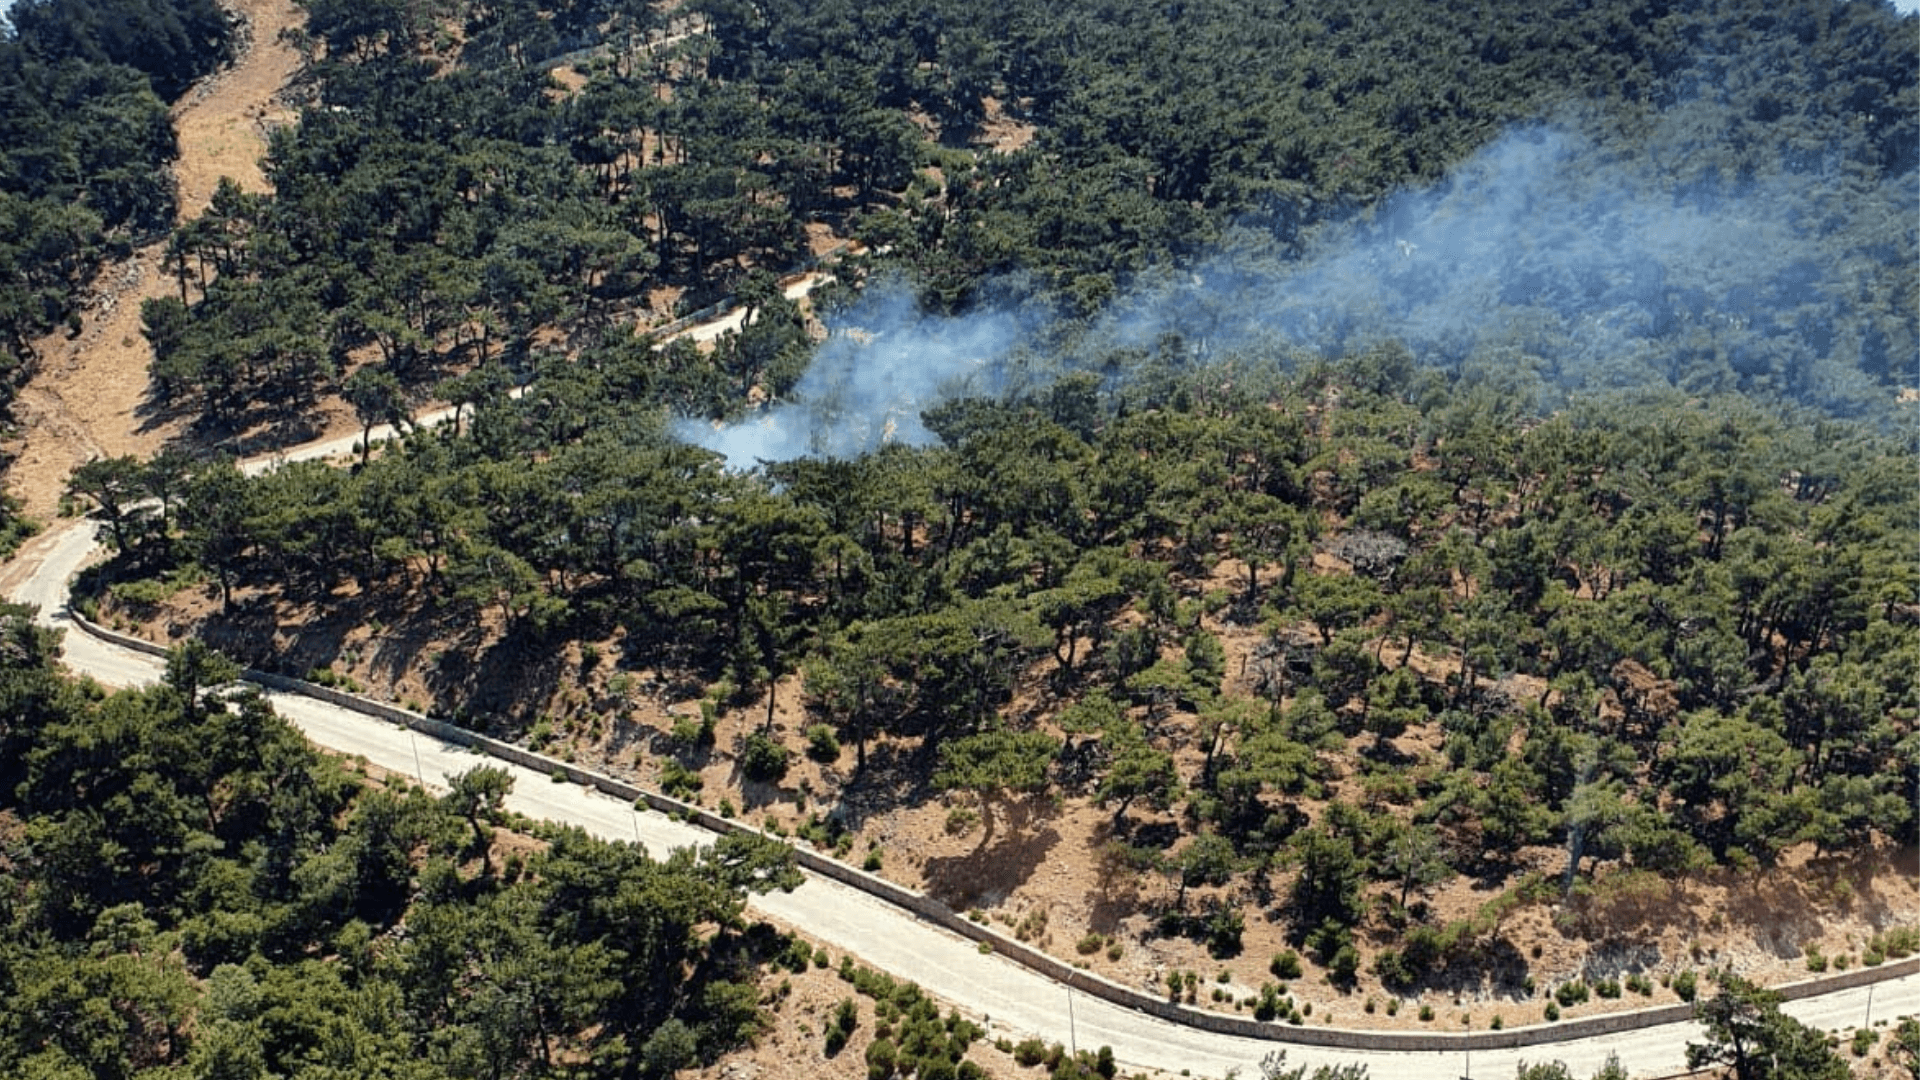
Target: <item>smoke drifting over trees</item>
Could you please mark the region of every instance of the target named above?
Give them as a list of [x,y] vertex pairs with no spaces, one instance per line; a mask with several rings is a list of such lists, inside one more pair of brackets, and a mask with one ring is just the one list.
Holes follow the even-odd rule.
[[1543,407],[1574,390],[1659,384],[1697,391],[1733,390],[1794,399],[1843,416],[1882,416],[1917,352],[1915,170],[1881,179],[1837,149],[1812,154],[1780,146],[1773,162],[1756,169],[1754,155],[1725,159],[1689,141],[1687,108],[1680,108],[1629,154],[1561,126],[1514,129],[1475,155],[1440,184],[1391,196],[1375,208],[1310,233],[1299,259],[1285,258],[1280,239],[1251,227],[1231,230],[1215,251],[1184,264],[1150,271],[1091,320],[1037,320],[1029,311],[989,301],[958,317],[929,316],[898,287],[880,289],[833,321],[834,335],[788,402],[729,427],[682,426],[683,435],[741,466],[808,455],[846,456],[892,441],[931,441],[917,414],[945,393],[989,394],[1079,367],[1125,378],[1128,357],[1183,364],[1223,361],[1288,365],[1398,342],[1424,363],[1531,385]]
[[1658,166],[1669,150],[1657,143],[1639,160],[1617,160],[1578,135],[1555,129],[1527,129],[1508,135],[1481,152],[1442,185],[1393,197],[1366,218],[1332,230],[1301,265],[1275,265],[1255,250],[1223,253],[1200,263],[1192,273],[1118,306],[1101,327],[1116,343],[1139,345],[1176,333],[1215,353],[1264,349],[1273,343],[1330,356],[1397,339],[1425,362],[1447,366],[1490,364],[1562,389],[1663,382],[1692,389],[1738,389],[1786,394],[1843,414],[1866,411],[1915,346],[1912,276],[1896,270],[1915,261],[1915,173],[1877,184],[1835,185],[1824,165],[1755,178],[1712,173],[1682,182]]
[[793,402],[778,404],[737,424],[720,426],[684,419],[674,429],[680,437],[724,454],[732,467],[748,468],[758,461],[783,461],[805,456],[849,457],[893,440],[915,446],[934,441],[919,413],[948,393],[993,393],[993,368],[1027,335],[1023,318],[1000,310],[971,317],[947,318],[922,313],[911,291],[896,282],[870,291],[842,318],[836,319],[833,333],[794,390]]

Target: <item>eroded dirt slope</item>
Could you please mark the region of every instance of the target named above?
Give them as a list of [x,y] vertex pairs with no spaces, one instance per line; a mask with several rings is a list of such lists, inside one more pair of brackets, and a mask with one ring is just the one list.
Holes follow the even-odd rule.
[[[159,267],[163,243],[140,249],[124,262],[102,268],[77,336],[59,330],[35,343],[40,359],[36,375],[21,391],[15,410],[22,442],[6,477],[6,488],[24,501],[29,515],[51,517],[71,469],[96,456],[147,455],[159,449],[179,425],[142,415],[151,352],[141,332],[141,301],[164,294],[173,284]],[[181,221],[203,213],[221,176],[231,177],[248,191],[266,191],[268,186],[260,165],[268,127],[293,117],[276,99],[299,65],[299,55],[281,39],[281,31],[299,24],[302,14],[291,0],[232,0],[230,7],[247,21],[238,62],[197,85],[173,108],[181,155],[175,165]]]

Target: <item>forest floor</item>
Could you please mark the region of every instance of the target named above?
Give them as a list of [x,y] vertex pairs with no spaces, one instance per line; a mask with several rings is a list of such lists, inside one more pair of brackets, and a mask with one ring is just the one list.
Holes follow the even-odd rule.
[[[53,517],[72,469],[96,457],[150,455],[181,435],[186,419],[157,417],[148,410],[148,370],[153,352],[142,332],[141,302],[166,295],[176,286],[161,264],[165,241],[135,249],[128,258],[100,268],[77,335],[58,330],[34,343],[39,360],[34,375],[20,392],[15,411],[22,427],[5,483],[32,518]],[[270,190],[261,166],[269,129],[292,120],[296,112],[279,98],[300,64],[300,56],[282,37],[282,31],[299,26],[303,16],[291,0],[230,0],[228,8],[244,17],[246,25],[237,62],[192,88],[172,109],[180,154],[173,167],[178,189],[178,221],[188,221],[205,211],[222,176],[251,193]]]

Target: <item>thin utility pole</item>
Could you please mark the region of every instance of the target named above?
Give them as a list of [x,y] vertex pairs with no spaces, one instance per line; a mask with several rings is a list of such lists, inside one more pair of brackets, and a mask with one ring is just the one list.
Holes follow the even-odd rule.
[[1074,1009],[1073,988],[1069,983],[1066,987],[1069,1012],[1070,1028],[1070,1054],[1077,1059],[1077,1035]]

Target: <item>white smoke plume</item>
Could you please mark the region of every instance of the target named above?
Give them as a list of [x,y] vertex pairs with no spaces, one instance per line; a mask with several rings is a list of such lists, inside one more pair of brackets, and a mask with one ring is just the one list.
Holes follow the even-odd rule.
[[990,305],[962,318],[927,316],[900,286],[875,289],[844,316],[789,402],[728,428],[683,423],[681,436],[725,454],[735,468],[806,455],[851,456],[889,441],[930,442],[918,414],[950,393],[1004,393],[1009,369],[1032,381],[1038,366],[1061,372],[1174,340],[1201,361],[1235,356],[1282,363],[1303,353],[1331,358],[1394,340],[1426,364],[1500,369],[1551,394],[1585,388],[1663,383],[1698,390],[1742,389],[1793,397],[1844,415],[1866,412],[1891,396],[1875,379],[1905,376],[1920,333],[1911,287],[1920,231],[1910,209],[1920,201],[1915,172],[1877,181],[1835,151],[1761,169],[1690,143],[1676,130],[1652,137],[1627,160],[1578,135],[1546,126],[1517,130],[1492,143],[1431,189],[1400,193],[1352,220],[1322,227],[1297,261],[1282,261],[1277,242],[1243,231],[1213,256],[1144,276],[1087,327],[1046,333],[1051,356],[1029,365],[1041,329],[1032,318]]
[[1026,322],[1000,309],[962,317],[931,316],[920,311],[910,288],[896,280],[871,287],[847,312],[831,321],[830,335],[793,391],[792,401],[778,403],[730,426],[683,419],[674,426],[677,437],[721,453],[736,470],[806,456],[851,457],[891,441],[920,446],[936,439],[922,423],[920,412],[951,394],[994,394],[1001,390],[999,364],[1025,333]]
[[[1821,173],[1782,170],[1757,179],[1708,170],[1680,182],[1658,160],[1662,145],[1641,162],[1612,161],[1580,136],[1545,128],[1513,132],[1480,152],[1439,186],[1390,198],[1363,219],[1325,231],[1308,260],[1280,268],[1245,249],[1202,262],[1113,308],[1096,332],[1113,345],[1142,346],[1174,333],[1215,355],[1271,342],[1333,356],[1396,340],[1425,362],[1453,367],[1474,362],[1520,368],[1549,387],[1569,389],[1667,382],[1705,389],[1739,388],[1790,395],[1838,412],[1855,411],[1880,392],[1860,369],[1884,368],[1915,341],[1915,312],[1900,297],[1884,251],[1915,252],[1915,175],[1845,193],[1858,199],[1841,214],[1828,204],[1842,187]],[[1834,235],[1846,227],[1872,236]]]

